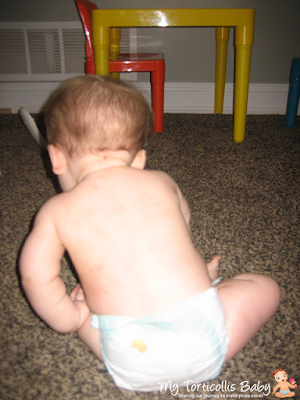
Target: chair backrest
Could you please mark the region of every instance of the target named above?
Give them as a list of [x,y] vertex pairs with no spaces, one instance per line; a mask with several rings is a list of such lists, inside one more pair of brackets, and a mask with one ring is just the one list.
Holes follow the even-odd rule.
[[82,23],[86,39],[85,48],[86,46],[86,74],[95,74],[94,54],[92,40],[92,32],[91,15],[91,11],[99,8],[95,4],[87,0],[77,0],[75,1]]

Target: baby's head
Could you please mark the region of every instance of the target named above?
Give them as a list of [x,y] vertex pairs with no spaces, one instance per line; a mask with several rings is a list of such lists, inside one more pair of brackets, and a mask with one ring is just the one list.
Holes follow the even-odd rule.
[[62,148],[70,156],[74,155],[79,156],[88,153],[96,154],[100,151],[108,150],[112,151],[125,150],[131,153],[133,158],[149,139],[152,133],[152,112],[147,102],[141,93],[129,86],[97,75],[87,75],[69,79],[62,84],[50,97],[45,106],[47,138],[49,144]]
[[278,382],[280,382],[287,381],[288,377],[288,376],[287,372],[283,369],[278,369],[273,373],[274,379]]

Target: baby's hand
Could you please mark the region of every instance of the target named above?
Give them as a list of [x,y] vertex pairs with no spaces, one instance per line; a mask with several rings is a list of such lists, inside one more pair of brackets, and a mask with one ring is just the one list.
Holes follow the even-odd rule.
[[85,301],[85,296],[82,288],[81,285],[76,285],[73,290],[72,290],[70,294],[70,299],[71,297],[72,301]]
[[71,290],[70,297],[71,299],[77,307],[78,308],[80,317],[78,326],[76,330],[80,328],[91,314],[91,312],[86,302],[85,294],[84,294],[83,290],[80,285],[76,285],[72,291]]
[[212,281],[217,279],[218,277],[218,271],[219,263],[221,259],[221,257],[220,256],[216,256],[208,263],[207,264],[207,268],[209,276]]

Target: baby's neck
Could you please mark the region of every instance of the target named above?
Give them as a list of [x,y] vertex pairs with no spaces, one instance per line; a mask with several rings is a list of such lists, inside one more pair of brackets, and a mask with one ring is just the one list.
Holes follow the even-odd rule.
[[54,173],[57,174],[62,191],[68,191],[75,187],[80,182],[88,176],[98,171],[102,171],[109,168],[116,167],[131,167],[140,169],[144,169],[146,162],[146,154],[145,150],[140,150],[134,155],[125,150],[115,151],[103,151],[96,154],[86,154],[79,156],[70,156],[59,149],[54,150],[56,147],[49,145],[49,150]]
[[101,152],[96,155],[92,154],[85,155],[80,157],[73,157],[69,165],[71,170],[74,175],[75,179],[78,183],[92,173],[109,168],[114,167],[130,167],[132,160],[132,158],[129,152],[121,150],[122,151],[109,151]]

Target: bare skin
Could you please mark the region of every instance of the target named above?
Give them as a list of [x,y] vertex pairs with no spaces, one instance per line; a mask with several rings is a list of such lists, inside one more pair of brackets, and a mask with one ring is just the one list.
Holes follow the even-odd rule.
[[[217,278],[220,257],[216,256],[208,265],[193,245],[189,228],[190,214],[188,205],[175,182],[163,172],[143,170],[146,159],[145,151],[140,151],[134,158],[126,151],[108,152],[74,158],[69,157],[64,151],[51,145],[49,151],[54,173],[58,175],[60,184],[64,192],[48,201],[37,215],[33,229],[25,243],[20,260],[20,269],[23,287],[34,310],[52,329],[64,333],[76,332],[92,351],[101,359],[99,330],[91,328],[90,321],[93,314],[120,315],[139,317],[153,314],[206,290],[211,287],[211,281]],[[230,280],[222,281],[218,286],[219,295],[224,307],[226,322],[230,339],[229,349],[226,360],[232,358],[276,312],[280,301],[280,292],[276,283],[269,277],[253,274],[241,274]],[[67,249],[79,277],[81,286],[76,288],[68,295],[64,284],[59,275],[61,259]]]

